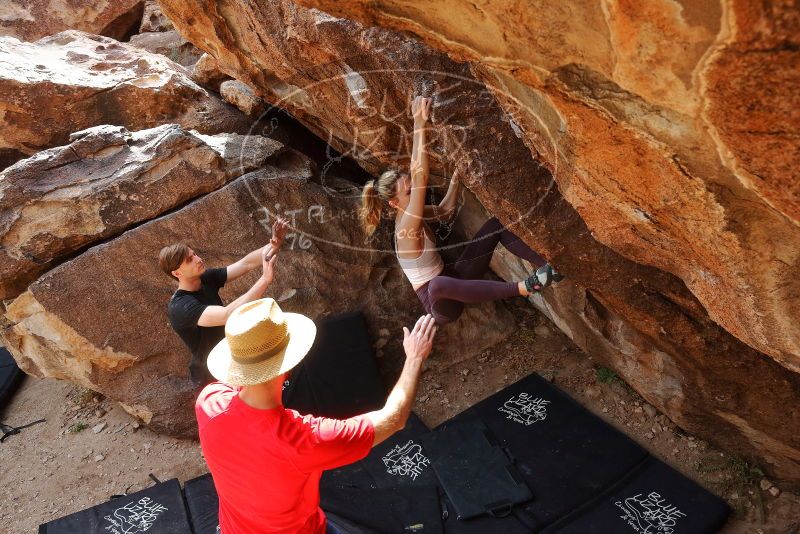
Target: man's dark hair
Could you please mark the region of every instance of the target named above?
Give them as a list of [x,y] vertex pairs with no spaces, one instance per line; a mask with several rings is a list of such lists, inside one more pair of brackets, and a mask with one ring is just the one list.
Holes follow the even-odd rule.
[[190,248],[186,245],[182,243],[178,243],[167,246],[161,249],[159,256],[159,264],[162,270],[169,276],[177,280],[177,278],[171,272],[178,269],[188,255]]

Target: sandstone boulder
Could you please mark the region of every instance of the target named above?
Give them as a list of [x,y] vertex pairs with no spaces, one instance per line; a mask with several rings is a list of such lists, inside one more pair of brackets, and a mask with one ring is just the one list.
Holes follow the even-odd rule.
[[186,40],[181,37],[167,17],[163,14],[156,0],[144,0],[144,10],[138,34],[131,36],[129,42],[135,46],[167,57],[171,60],[185,67],[189,68],[197,62],[203,53]]
[[132,131],[169,123],[177,123],[186,129],[195,129],[203,133],[247,132],[249,122],[240,112],[193,82],[182,68],[166,58],[105,37],[94,36],[75,31],[68,31],[30,43],[21,42],[13,38],[0,38],[0,149],[28,155],[42,149],[66,144],[70,133],[101,124],[124,126]]
[[145,0],[144,4],[142,20],[139,29],[139,33],[156,32],[167,32],[175,29],[171,22],[162,12],[157,0]]
[[192,68],[191,76],[194,81],[203,86],[218,92],[220,91],[220,87],[222,82],[231,78],[221,71],[215,59],[205,52],[195,64]]
[[[30,374],[70,380],[113,398],[155,430],[185,437],[194,434],[194,419],[187,375],[190,354],[168,324],[166,306],[175,285],[156,265],[159,248],[174,242],[188,242],[211,266],[226,265],[267,242],[273,218],[278,214],[290,217],[292,227],[277,265],[276,280],[267,294],[276,298],[284,309],[302,313],[317,319],[327,314],[362,309],[374,333],[386,328],[392,334],[383,349],[389,367],[398,365],[403,326],[412,323],[423,310],[385,245],[365,244],[365,237],[355,218],[355,200],[309,180],[312,176],[298,158],[291,158],[246,175],[172,213],[139,226],[110,241],[90,249],[45,274],[7,307],[2,342],[11,350],[21,367]],[[436,350],[446,358],[472,354],[500,341],[513,329],[513,319],[500,305],[477,308],[460,320],[459,327],[443,332]],[[228,301],[245,291],[259,274],[254,272],[227,285],[221,296]]]
[[[529,299],[535,306],[599,364],[613,367],[626,382],[679,426],[742,454],[760,458],[764,467],[787,478],[797,478],[797,424],[795,415],[781,416],[781,404],[792,403],[800,392],[796,376],[718,328],[706,317],[689,311],[676,295],[648,312],[639,309],[636,315],[621,315],[603,292],[583,287],[568,278]],[[454,234],[458,239],[473,235],[489,214],[472,194],[466,193]],[[491,261],[491,269],[505,280],[518,280],[530,271],[530,265],[499,246]],[[648,315],[657,316],[663,322],[652,322],[650,329],[640,327],[648,320]],[[638,272],[636,284],[641,286],[648,269]]]
[[73,134],[69,145],[43,151],[6,169],[0,175],[0,298],[8,299],[24,291],[28,284],[54,264],[88,245],[116,235],[129,228],[179,206],[196,197],[219,188],[229,180],[255,169],[286,152],[281,144],[263,137],[226,134],[207,136],[185,131],[177,125],[166,125],[133,133],[120,126],[99,126]]
[[144,0],[119,0],[109,1],[87,0],[72,0],[68,2],[61,0],[8,0],[0,4],[0,35],[12,36],[24,41],[32,41],[70,29],[80,30],[88,33],[106,36],[119,40],[125,40],[139,28],[144,9]]
[[517,124],[529,147],[552,171],[565,198],[577,209],[598,240],[630,259],[674,274],[684,281],[715,322],[752,347],[771,356],[795,372],[800,372],[800,325],[795,319],[800,302],[800,185],[795,171],[800,165],[800,21],[796,3],[733,1],[697,6],[665,1],[644,7],[635,2],[586,2],[577,7],[516,0],[480,2],[445,1],[432,8],[428,2],[380,3],[355,0],[299,0],[301,4],[321,8],[330,13],[417,34],[429,44],[458,58],[475,62],[475,74],[490,87]]
[[180,36],[177,31],[173,30],[159,32],[151,32],[138,34],[131,37],[129,43],[134,46],[155,54],[160,54],[167,57],[172,61],[185,67],[189,68],[197,62],[203,53]]
[[[459,64],[403,34],[361,25],[284,1],[228,2],[162,0],[162,8],[185,37],[216,58],[221,70],[254,88],[264,99],[289,109],[307,126],[374,173],[389,164],[405,164],[410,150],[408,104],[414,93],[434,96],[432,153],[434,174],[447,176],[456,169],[483,205],[556,265],[575,285],[566,285],[559,313],[567,319],[558,322],[584,349],[607,360],[651,402],[685,428],[727,448],[749,456],[760,456],[772,470],[788,478],[800,479],[800,414],[787,420],[784,407],[800,399],[799,351],[800,327],[792,319],[797,308],[799,240],[795,224],[744,187],[719,160],[713,140],[684,109],[671,109],[629,94],[589,69],[577,66],[583,56],[565,54],[561,62],[525,70],[510,60],[502,64],[531,84],[485,66]],[[549,29],[552,43],[558,44],[559,29],[573,24],[595,36],[595,19],[556,9],[547,14],[566,21]],[[448,16],[428,3],[416,13]],[[753,394],[753,379],[770,395]],[[588,57],[602,51],[585,46]],[[635,375],[647,365],[652,371]],[[481,34],[479,24],[469,33]]]
[[251,116],[256,116],[261,114],[266,108],[265,102],[254,93],[252,89],[245,84],[237,80],[229,80],[221,83],[220,88],[220,94],[225,101],[236,107],[246,115]]

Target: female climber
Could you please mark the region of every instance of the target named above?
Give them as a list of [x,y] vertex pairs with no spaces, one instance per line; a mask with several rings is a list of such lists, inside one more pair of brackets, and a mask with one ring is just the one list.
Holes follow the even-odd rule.
[[[455,213],[460,182],[458,174],[453,175],[444,198],[438,205],[425,205],[429,173],[428,157],[426,145],[426,127],[430,117],[431,99],[417,96],[412,103],[414,126],[410,174],[405,174],[393,169],[385,171],[378,179],[369,181],[363,189],[360,218],[368,234],[372,234],[380,223],[385,201],[395,214],[395,247],[399,263],[427,312],[441,325],[454,321],[462,314],[464,303],[479,303],[520,295],[525,296],[541,290],[562,278],[542,257],[528,247],[515,235],[503,227],[496,218],[489,219],[472,239],[454,265],[445,265],[436,248],[433,234],[426,221],[448,222]],[[528,260],[537,267],[537,271],[527,279],[519,282],[501,282],[481,279],[488,270],[491,257],[498,241],[518,257]]]

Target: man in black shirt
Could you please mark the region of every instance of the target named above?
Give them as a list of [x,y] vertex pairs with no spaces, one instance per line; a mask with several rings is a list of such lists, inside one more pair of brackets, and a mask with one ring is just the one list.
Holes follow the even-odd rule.
[[[168,305],[169,322],[193,354],[189,368],[190,377],[197,387],[213,381],[206,367],[206,359],[212,348],[225,337],[224,328],[227,319],[234,310],[245,303],[261,298],[273,279],[275,262],[286,235],[287,221],[279,217],[272,227],[272,239],[267,245],[251,252],[236,262],[223,268],[206,269],[204,261],[186,244],[175,244],[162,248],[159,257],[159,264],[166,274],[177,280],[179,284]],[[232,281],[256,268],[262,265],[262,275],[247,292],[226,306],[222,302],[218,292],[227,282]]]

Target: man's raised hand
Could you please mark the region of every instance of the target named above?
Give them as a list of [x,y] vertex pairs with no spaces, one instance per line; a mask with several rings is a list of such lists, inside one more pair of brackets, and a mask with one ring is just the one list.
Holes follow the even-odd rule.
[[268,247],[264,247],[264,249],[262,252],[262,274],[261,278],[269,285],[272,283],[274,276],[274,266],[277,259],[277,254],[268,254]]
[[419,318],[413,329],[410,332],[407,327],[403,327],[404,336],[403,345],[407,358],[412,359],[417,359],[423,362],[431,352],[433,340],[437,329],[435,322],[432,315],[428,314]]
[[283,217],[279,217],[274,221],[272,228],[272,237],[270,243],[272,246],[272,254],[275,254],[283,245],[288,227],[288,220]]

